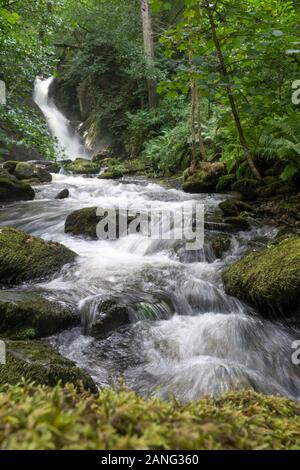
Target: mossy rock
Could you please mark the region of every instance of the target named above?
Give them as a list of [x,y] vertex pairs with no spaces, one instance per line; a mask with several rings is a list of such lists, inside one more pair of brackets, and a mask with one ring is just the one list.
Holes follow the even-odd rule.
[[0,428],[1,450],[41,450],[50,449],[59,450],[78,449],[85,450],[98,449],[110,451],[115,450],[189,450],[294,450],[300,448],[300,406],[297,402],[277,396],[267,396],[248,390],[228,393],[218,398],[204,397],[187,404],[182,404],[175,400],[164,402],[156,398],[146,399],[126,389],[104,389],[96,396],[87,392],[79,392],[71,386],[53,388],[25,383],[13,386],[5,385],[0,388],[0,402],[1,415]]
[[224,164],[220,163],[202,163],[199,168],[194,172],[190,174],[189,172],[185,174],[185,180],[182,186],[183,191],[190,193],[201,193],[216,192],[218,182],[220,177],[224,175],[225,171]]
[[29,184],[19,181],[11,175],[3,176],[0,175],[0,203],[8,203],[12,202],[33,200],[35,196],[35,193],[33,189]]
[[219,206],[222,211],[226,216],[233,217],[239,216],[241,212],[249,212],[253,211],[251,205],[243,201],[241,201],[237,199],[229,199],[219,204]]
[[98,178],[104,180],[116,180],[122,178],[124,173],[123,173],[122,169],[118,168],[112,168],[103,172]]
[[236,216],[238,217],[226,217],[224,220],[225,224],[228,226],[230,231],[232,232],[247,231],[251,229],[251,225],[247,219],[241,216]]
[[295,185],[293,183],[289,183],[285,182],[279,178],[269,176],[269,177],[264,178],[263,182],[265,182],[263,186],[257,188],[257,196],[260,198],[272,198],[272,197],[289,195],[295,193],[296,189]]
[[69,308],[63,307],[59,302],[51,302],[46,299],[41,297],[36,294],[24,292],[4,291],[0,291],[0,335],[14,339],[37,339],[51,335],[61,330],[80,324],[80,316]]
[[19,180],[36,180],[41,183],[49,183],[53,180],[51,175],[46,169],[36,165],[22,162],[19,162],[16,166],[14,172],[14,176]]
[[0,275],[1,283],[7,285],[11,285],[26,281],[37,279],[42,279],[50,276],[59,270],[66,264],[74,261],[76,254],[64,246],[58,243],[50,241],[45,241],[38,237],[32,236],[20,230],[9,227],[0,227]]
[[56,163],[53,163],[47,166],[47,170],[49,173],[58,174],[60,172],[61,168],[62,168],[60,164]]
[[215,234],[209,233],[205,238],[205,248],[207,245],[207,250],[212,251],[213,255],[216,259],[221,259],[224,255],[230,248],[231,244],[231,239],[230,235],[226,234]]
[[6,364],[0,366],[0,384],[16,384],[22,381],[22,379],[39,384],[53,386],[57,385],[59,382],[63,384],[70,383],[80,387],[81,383],[85,389],[95,392],[96,388],[94,382],[83,370],[78,367],[71,361],[63,357],[49,345],[40,341],[15,341],[5,340],[6,350]]
[[77,158],[76,160],[63,166],[64,170],[72,173],[75,174],[91,175],[99,173],[100,169],[100,164],[98,163],[93,162],[90,160],[82,158]]
[[240,193],[243,197],[244,199],[249,200],[255,200],[257,197],[257,191],[263,184],[263,183],[257,180],[248,178],[244,178],[237,181],[232,185],[231,190]]
[[223,274],[224,287],[227,293],[249,303],[258,309],[263,316],[278,315],[288,317],[299,314],[300,302],[300,238],[290,238],[260,252],[251,252],[242,259],[225,270]]
[[17,161],[9,161],[11,160],[4,162],[2,166],[3,166],[4,169],[8,171],[9,174],[13,175],[13,174],[18,163]]
[[[112,226],[116,226],[116,238],[120,238],[123,234],[120,231],[120,226],[125,226],[120,224],[120,218],[123,214],[119,209],[115,209],[115,211],[110,213],[106,211],[112,211],[112,208],[102,208],[93,207],[89,208],[80,209],[71,213],[67,218],[65,224],[65,233],[69,233],[76,236],[80,235],[88,237],[95,239],[99,238],[101,234],[97,232],[97,226],[104,218],[108,224],[111,216],[112,218]],[[134,216],[127,217],[127,213],[123,215],[126,217],[127,227],[134,220]],[[102,215],[97,215],[97,210],[101,211]]]

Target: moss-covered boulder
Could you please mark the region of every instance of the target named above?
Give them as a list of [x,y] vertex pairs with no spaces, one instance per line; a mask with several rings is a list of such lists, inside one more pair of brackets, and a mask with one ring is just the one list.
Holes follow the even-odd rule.
[[[103,208],[92,207],[78,210],[71,213],[67,218],[65,224],[65,232],[77,236],[79,235],[94,238],[94,239],[98,238],[102,235],[97,232],[97,225],[105,218],[108,225],[111,217],[111,226],[116,228],[116,238],[119,238],[124,234],[120,233],[120,226],[125,227],[125,222],[120,224],[121,217],[126,217],[126,229],[135,217],[131,216],[127,217],[126,213],[123,214],[117,207],[114,211],[110,207],[109,209]],[[97,210],[101,211],[101,216],[97,214]]]
[[71,309],[64,306],[57,302],[52,302],[33,293],[0,290],[0,335],[14,339],[36,339],[51,335],[61,330],[77,325],[80,321],[80,317]]
[[81,382],[85,389],[95,392],[96,388],[93,381],[83,370],[79,368],[71,361],[63,357],[55,350],[50,346],[40,341],[15,341],[5,340],[6,350],[6,364],[0,366],[0,385],[7,384],[16,384],[22,381],[22,379],[39,384],[54,386],[60,382],[63,384],[72,383],[80,388]]
[[216,186],[217,192],[221,192],[230,191],[231,189],[232,184],[234,183],[236,179],[236,175],[230,174],[226,174],[228,175],[221,176],[218,181],[217,188]]
[[300,313],[300,238],[290,238],[260,252],[250,252],[241,260],[235,263],[224,271],[223,276],[224,287],[227,293],[249,303],[257,308],[263,316],[276,315],[281,315],[289,317]]
[[266,199],[279,196],[284,196],[293,194],[296,190],[296,186],[292,182],[288,183],[277,177],[268,176],[264,178],[263,182],[264,184],[258,187],[256,191],[258,197],[261,198]]
[[63,166],[64,170],[71,173],[76,174],[91,175],[99,173],[100,169],[100,164],[84,158],[77,158],[76,160]]
[[18,162],[16,166],[14,172],[14,176],[19,180],[36,180],[41,183],[49,183],[52,181],[52,177],[50,173],[43,167],[32,164],[22,162]]
[[104,171],[98,178],[100,179],[107,180],[116,180],[122,178],[124,174],[122,170],[120,168],[116,168],[114,167]]
[[6,175],[0,172],[0,203],[8,203],[12,202],[33,200],[35,196],[35,193],[33,189],[29,184],[19,181],[14,177],[8,174]]
[[225,172],[225,167],[223,163],[202,163],[196,171],[191,173],[187,172],[185,175],[185,180],[181,188],[186,192],[191,193],[199,193],[216,192],[218,183],[220,177],[224,176]]
[[252,208],[251,205],[243,201],[236,199],[229,199],[219,204],[219,206],[222,211],[226,216],[233,217],[239,216],[241,212],[252,212]]
[[16,284],[25,281],[44,278],[50,276],[60,269],[66,264],[74,261],[76,254],[64,246],[58,243],[50,241],[45,241],[38,237],[32,236],[20,230],[9,227],[0,227],[0,283],[8,285]]
[[247,231],[251,229],[251,225],[247,219],[247,218],[240,216],[236,217],[227,217],[223,220],[227,226],[227,230],[231,232]]
[[9,161],[4,162],[2,166],[4,169],[8,171],[8,173],[13,175],[13,174],[18,163],[17,161],[13,161],[9,160]]
[[47,166],[47,170],[49,173],[58,174],[60,171],[62,167],[61,164],[57,163],[51,163],[51,164]]

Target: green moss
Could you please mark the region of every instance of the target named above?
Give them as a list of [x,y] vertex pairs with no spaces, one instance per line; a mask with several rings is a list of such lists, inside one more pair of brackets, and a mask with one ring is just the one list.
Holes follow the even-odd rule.
[[13,174],[18,163],[17,161],[8,161],[4,162],[2,166],[3,166],[4,169],[8,171],[8,173]]
[[39,384],[54,386],[60,381],[64,384],[69,383],[79,384],[81,381],[85,388],[95,391],[95,385],[88,375],[69,360],[64,358],[50,346],[40,341],[5,341],[6,345],[6,364],[0,366],[0,385],[9,384],[15,385],[24,379]]
[[70,233],[74,235],[81,235],[93,238],[97,238],[96,229],[98,223],[100,219],[96,214],[97,209],[95,206],[91,208],[87,208],[81,209],[77,211],[72,212],[67,218],[65,224],[65,232]]
[[190,172],[185,173],[184,178],[185,180],[181,188],[186,192],[191,193],[201,193],[216,192],[217,185],[220,177],[224,175],[225,169],[223,163],[202,163],[200,168],[190,174]]
[[231,216],[233,217],[238,216],[242,212],[250,212],[252,211],[252,207],[248,203],[241,201],[237,199],[229,199],[219,204],[219,206],[223,213],[227,216]]
[[5,203],[26,200],[33,200],[35,196],[35,192],[34,191],[29,184],[24,183],[19,181],[13,177],[0,176],[0,203],[5,202]]
[[4,386],[0,394],[0,441],[2,450],[50,449],[65,450],[75,449],[90,450],[175,450],[233,450],[237,449],[244,450],[294,450],[300,448],[300,405],[285,398],[263,396],[250,391],[230,393],[218,399],[204,398],[186,405],[182,405],[176,402],[166,403],[156,399],[146,400],[127,390],[104,390],[96,397],[88,393],[77,393],[72,386],[51,388],[25,384],[14,386]]
[[235,181],[237,176],[229,174],[231,175],[229,175],[221,176],[218,181],[217,187],[216,188],[218,192],[228,191],[230,190],[232,185]]
[[232,232],[243,231],[245,231],[250,230],[251,226],[247,219],[241,215],[237,217],[226,217],[224,220],[224,222],[230,226]]
[[249,200],[255,200],[257,196],[257,189],[264,183],[258,182],[260,181],[253,179],[245,178],[239,180],[232,185],[232,191],[234,191],[238,192],[242,195],[244,199]]
[[112,180],[119,179],[123,177],[123,168],[118,166],[119,167],[112,167],[109,169],[103,172],[99,177],[99,179],[108,180]]
[[258,308],[263,315],[278,314],[289,316],[293,315],[299,307],[300,303],[300,239],[296,238],[291,238],[260,252],[251,252],[242,259],[225,270],[223,274],[223,278],[225,289],[227,293],[246,301]]
[[75,260],[76,254],[67,248],[60,244],[52,241],[47,242],[38,237],[32,236],[22,231],[9,227],[0,227],[0,279],[3,284],[14,284],[26,281],[40,278],[44,278],[53,274],[66,264]]
[[65,165],[64,166],[65,170],[74,174],[81,174],[90,175],[99,173],[100,169],[100,164],[91,161],[83,158],[77,158],[76,160],[72,162]]
[[56,302],[51,302],[34,294],[21,292],[5,291],[0,291],[0,334],[13,339],[33,339],[51,335],[60,330],[76,325],[80,320],[79,316],[72,311],[63,307]]
[[30,180],[28,181],[36,180],[41,183],[48,183],[52,181],[52,177],[50,173],[46,170],[45,169],[35,165],[23,162],[19,162],[16,166],[15,170],[14,171],[14,176],[19,180]]

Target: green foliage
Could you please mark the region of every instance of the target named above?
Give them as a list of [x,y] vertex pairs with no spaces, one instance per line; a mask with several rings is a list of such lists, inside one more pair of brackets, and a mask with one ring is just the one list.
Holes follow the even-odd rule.
[[43,386],[22,383],[16,386],[3,386],[0,392],[0,441],[2,450],[35,450],[39,449],[48,450],[58,449],[65,450],[75,449],[94,450],[129,450],[144,449],[166,450],[170,449],[191,450],[217,450],[224,449],[259,450],[276,449],[289,450],[299,448],[300,409],[298,404],[287,399],[273,396],[268,397],[249,391],[231,392],[217,399],[203,398],[189,404],[180,404],[174,400],[168,403],[155,399],[145,400],[134,393],[122,388],[116,391],[109,389],[101,391],[98,397],[87,392],[76,393],[74,386],[69,385],[64,388],[57,386],[53,389]]
[[167,175],[176,173],[177,171],[185,169],[190,163],[191,158],[188,139],[189,133],[189,124],[187,121],[183,121],[173,128],[163,131],[163,134],[146,142],[144,151],[142,157],[148,165],[150,164],[154,172],[159,175]]

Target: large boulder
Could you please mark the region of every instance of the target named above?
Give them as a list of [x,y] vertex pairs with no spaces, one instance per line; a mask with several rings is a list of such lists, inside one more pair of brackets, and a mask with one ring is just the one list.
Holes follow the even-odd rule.
[[5,341],[6,347],[6,364],[0,366],[0,385],[7,384],[15,385],[25,379],[30,382],[38,384],[48,385],[52,387],[56,385],[60,382],[63,384],[72,383],[79,387],[83,386],[86,389],[95,392],[96,387],[93,381],[86,372],[79,368],[71,361],[63,357],[50,346],[40,341]]
[[89,334],[96,337],[103,337],[108,336],[112,332],[118,328],[127,324],[130,322],[130,309],[128,305],[119,302],[114,300],[105,300],[99,304],[97,314],[93,323],[90,328]]
[[63,166],[64,170],[70,172],[74,174],[78,174],[89,175],[98,174],[100,170],[100,164],[87,159],[81,158],[77,158],[76,160]]
[[33,200],[35,196],[35,193],[33,189],[29,184],[19,181],[14,177],[5,171],[2,170],[0,173],[0,203],[8,203],[12,202]]
[[37,182],[44,183],[48,183],[52,181],[52,177],[50,173],[44,168],[33,164],[20,162],[16,165],[14,172],[14,176],[19,180],[37,180]]
[[199,168],[191,174],[188,171],[185,175],[185,180],[181,188],[186,192],[191,193],[201,193],[216,192],[219,179],[225,174],[225,167],[223,163],[202,163]]
[[56,195],[55,199],[59,199],[60,200],[65,199],[69,197],[69,189],[66,188],[62,190]]
[[[121,217],[126,217],[126,224],[121,225],[127,229],[130,223],[134,220],[133,216],[127,217],[121,213],[119,209],[117,209],[113,212],[105,212],[113,210],[102,208],[92,207],[78,210],[71,213],[67,218],[65,224],[65,232],[76,236],[80,235],[90,237],[95,239],[100,237],[100,233],[97,233],[97,226],[105,217],[107,224],[111,219],[112,227],[116,227],[115,238],[119,238],[123,235],[120,232],[120,225]],[[97,209],[101,210],[103,216],[97,215]]]
[[57,302],[52,302],[36,294],[25,292],[6,291],[0,290],[0,335],[14,339],[36,339],[51,335],[59,331],[80,323],[80,317],[71,309],[64,306]]
[[38,237],[32,236],[22,231],[9,227],[0,227],[0,282],[5,285],[11,285],[26,281],[45,278],[53,274],[66,264],[74,261],[76,254],[61,244],[51,241],[47,242]]
[[224,287],[227,293],[247,302],[257,308],[263,316],[278,315],[282,315],[286,317],[292,316],[300,313],[300,238],[290,238],[260,252],[250,252],[241,260],[235,263],[224,271],[223,276]]

